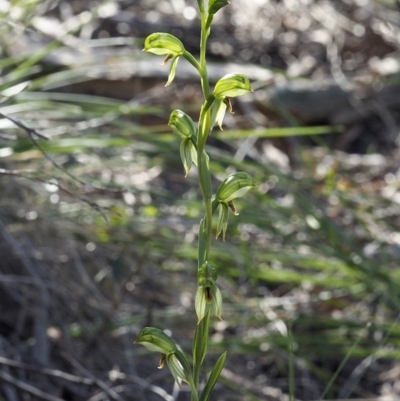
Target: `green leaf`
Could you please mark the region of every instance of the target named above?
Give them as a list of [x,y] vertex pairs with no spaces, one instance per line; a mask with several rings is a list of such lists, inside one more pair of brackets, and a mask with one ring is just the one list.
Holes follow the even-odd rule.
[[253,138],[268,138],[279,137],[302,136],[320,135],[323,134],[340,133],[344,132],[344,127],[339,125],[335,125],[331,126],[313,126],[309,127],[305,126],[295,127],[261,128],[246,130],[229,130],[222,133],[216,133],[216,136],[222,139],[236,139],[252,137]]
[[210,395],[218,379],[225,364],[226,358],[227,353],[225,352],[219,357],[212,370],[207,382],[201,395],[199,401],[208,401]]
[[209,330],[210,316],[208,311],[205,316],[197,326],[196,329],[193,344],[193,360],[194,366],[199,367],[203,363],[206,353],[208,344]]
[[212,15],[216,14],[219,10],[229,4],[230,4],[228,0],[210,0],[208,6],[209,14]]

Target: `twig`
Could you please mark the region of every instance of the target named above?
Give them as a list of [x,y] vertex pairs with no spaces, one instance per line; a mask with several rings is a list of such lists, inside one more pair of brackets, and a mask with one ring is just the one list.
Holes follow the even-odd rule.
[[48,401],[65,401],[60,398],[48,394],[33,386],[19,380],[15,378],[7,373],[3,371],[0,371],[0,380],[4,380],[3,381],[13,385],[18,388],[24,391],[34,395],[39,398]]
[[62,351],[61,355],[72,365],[83,374],[91,378],[97,386],[98,386],[114,400],[123,401],[123,399],[110,387],[103,381],[97,378],[87,369],[69,355]]
[[108,210],[109,208],[104,206],[100,206],[99,204],[65,188],[64,186],[56,182],[49,180],[36,177],[30,177],[24,174],[27,173],[32,173],[32,170],[9,170],[0,168],[0,175],[4,175],[13,176],[29,180],[38,182],[49,185],[53,185],[57,187],[60,191],[65,193],[70,196],[74,197],[80,201],[87,204],[95,210],[102,215],[102,216],[106,221],[108,220],[102,209]]
[[66,169],[60,165],[47,153],[40,144],[35,137],[36,136],[42,139],[50,140],[50,138],[39,131],[35,129],[31,128],[24,123],[12,117],[0,112],[0,116],[9,120],[25,131],[32,142],[47,160],[57,169],[65,174],[73,180],[77,182],[81,185],[85,187],[89,187],[101,192],[120,193],[125,191],[121,189],[114,189],[102,187],[98,187],[91,184],[88,184],[81,180]]
[[12,122],[16,125],[24,130],[31,136],[31,135],[35,135],[40,138],[44,139],[49,140],[49,137],[48,137],[39,131],[35,129],[29,127],[24,123],[23,122],[1,112],[0,111],[0,116]]
[[[164,398],[165,401],[174,401],[174,397],[166,392],[163,388],[160,387],[150,383],[146,380],[135,375],[127,374],[120,372],[113,371],[113,376],[114,374],[115,379],[125,380],[129,380],[137,384],[143,388],[144,389],[149,390],[163,398]],[[92,397],[91,401],[94,401],[94,397]]]
[[55,369],[45,368],[31,365],[21,362],[2,357],[0,357],[0,364],[17,368],[32,371],[59,378],[76,383],[84,384],[89,385],[93,385],[94,381],[93,379],[72,375],[68,373]]

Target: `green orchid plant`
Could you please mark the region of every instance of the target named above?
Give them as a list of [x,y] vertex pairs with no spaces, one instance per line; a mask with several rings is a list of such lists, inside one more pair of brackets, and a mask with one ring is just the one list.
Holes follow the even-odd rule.
[[183,56],[199,73],[204,99],[197,125],[188,114],[180,110],[173,110],[168,121],[173,132],[181,139],[180,153],[186,177],[193,164],[197,166],[200,187],[205,211],[204,218],[200,221],[198,239],[198,269],[197,276],[198,286],[195,298],[195,309],[198,321],[193,340],[191,365],[188,357],[166,333],[157,328],[147,327],[139,332],[136,343],[144,345],[147,349],[161,354],[159,368],[163,367],[166,362],[174,378],[179,384],[183,381],[191,387],[191,401],[207,401],[220,375],[226,361],[226,352],[219,357],[205,382],[204,386],[200,387],[200,371],[207,352],[211,313],[221,320],[222,308],[222,295],[217,283],[217,270],[209,264],[209,259],[212,237],[213,217],[216,213],[216,238],[222,233],[223,240],[225,240],[230,210],[234,215],[238,214],[233,202],[236,198],[244,196],[251,188],[255,186],[250,176],[244,172],[237,172],[230,175],[220,184],[214,197],[212,193],[211,176],[208,156],[205,147],[208,136],[216,123],[221,130],[225,111],[233,112],[230,99],[252,91],[249,79],[244,75],[239,73],[229,74],[219,79],[212,91],[210,88],[206,60],[206,46],[214,16],[219,10],[230,3],[226,0],[201,0],[197,0],[201,21],[200,56],[198,60],[185,49],[184,45],[179,39],[168,33],[153,33],[145,39],[143,51],[165,56],[164,64],[172,60],[166,86],[171,84],[175,77],[178,60]]

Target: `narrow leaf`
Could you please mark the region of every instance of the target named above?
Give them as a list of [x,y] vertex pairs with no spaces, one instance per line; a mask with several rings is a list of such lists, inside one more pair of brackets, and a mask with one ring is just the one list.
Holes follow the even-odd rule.
[[201,395],[199,401],[208,401],[210,394],[214,387],[216,383],[225,364],[226,358],[227,353],[225,351],[219,358],[213,368],[207,382]]
[[209,329],[210,315],[208,311],[206,315],[202,320],[197,326],[195,333],[193,347],[193,362],[195,367],[200,367],[204,360],[206,354],[208,343]]
[[204,219],[202,219],[200,223],[198,237],[198,258],[199,268],[205,263],[207,238],[205,224]]

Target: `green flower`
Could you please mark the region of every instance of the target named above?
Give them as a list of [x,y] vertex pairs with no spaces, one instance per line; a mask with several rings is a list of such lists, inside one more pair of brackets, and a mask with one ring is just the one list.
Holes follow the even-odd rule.
[[255,187],[250,175],[245,172],[237,172],[228,176],[220,185],[217,190],[216,196],[216,200],[221,203],[228,203],[239,197],[244,196],[251,188]]
[[183,139],[191,138],[196,136],[197,129],[195,124],[190,116],[180,110],[174,110],[170,115],[169,121],[168,125],[171,127],[172,131]]
[[216,122],[222,131],[222,124],[227,108],[232,114],[232,107],[229,98],[232,97],[236,97],[252,91],[249,80],[245,75],[236,73],[237,74],[229,74],[220,79],[216,84],[210,100],[211,108],[211,126],[215,126]]
[[159,369],[163,368],[165,360],[175,380],[179,384],[180,379],[188,383],[190,382],[189,378],[191,377],[190,366],[185,356],[178,348],[172,339],[165,333],[159,329],[151,327],[146,327],[140,331],[135,342],[144,346],[151,351],[160,352],[161,356],[159,364]]
[[209,310],[221,320],[222,306],[222,296],[218,287],[215,283],[217,276],[216,270],[210,266],[209,262],[205,262],[198,270],[198,287],[195,298],[195,308],[198,319],[198,325],[207,313]]
[[184,167],[185,173],[185,178],[188,175],[192,165],[192,163],[197,164],[197,153],[196,148],[190,138],[186,138],[188,139],[183,139],[181,142],[180,148],[180,152],[182,163]]
[[170,58],[182,55],[185,51],[184,45],[179,39],[172,35],[167,33],[153,33],[146,38],[144,44],[144,51],[150,52],[157,55],[165,55],[170,57]]
[[187,176],[193,163],[197,164],[197,152],[195,144],[196,143],[197,131],[196,127],[193,121],[190,116],[179,110],[175,110],[170,114],[169,124],[173,132],[182,138],[180,149],[180,153],[182,162]]
[[179,39],[172,35],[167,33],[154,33],[145,38],[144,49],[142,50],[158,55],[165,55],[166,57],[163,64],[165,65],[171,58],[172,60],[168,80],[165,86],[168,86],[174,79],[179,58],[181,56],[186,52],[183,43]]
[[218,210],[218,217],[216,235],[217,239],[222,231],[223,240],[225,240],[225,236],[228,224],[229,214],[229,208],[233,213],[234,215],[238,215],[238,213],[233,202],[234,199],[244,196],[249,190],[255,186],[249,174],[242,172],[237,172],[228,176],[220,185],[217,191],[216,196],[213,202],[213,211]]
[[179,384],[179,379],[180,379],[189,384],[189,380],[181,363],[178,358],[176,354],[171,354],[167,356],[166,357],[167,364],[173,376],[175,381]]
[[243,74],[236,73],[226,75],[219,80],[216,84],[213,92],[215,96],[220,98],[229,97],[236,97],[252,91],[249,79]]
[[166,333],[159,329],[151,327],[146,327],[140,331],[137,338],[135,342],[144,346],[150,351],[157,352],[168,355],[176,351],[177,349],[176,345],[174,342]]

